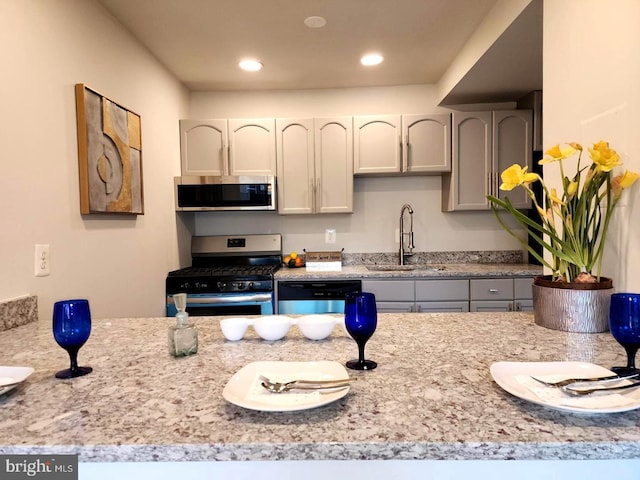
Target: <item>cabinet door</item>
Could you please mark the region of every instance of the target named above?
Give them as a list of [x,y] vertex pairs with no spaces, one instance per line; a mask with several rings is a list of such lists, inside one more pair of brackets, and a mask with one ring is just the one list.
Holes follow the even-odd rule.
[[453,112],[452,117],[452,166],[450,174],[443,176],[442,189],[443,196],[442,207],[444,211],[467,210],[485,210],[490,207],[486,199],[491,181],[491,137],[491,112]]
[[514,110],[510,111],[493,111],[493,136],[492,140],[493,176],[492,194],[502,199],[508,197],[515,208],[526,209],[531,207],[531,201],[523,188],[517,188],[507,192],[499,190],[501,172],[515,163],[528,167],[528,171],[532,171],[532,156],[533,142],[532,137],[533,129],[532,112],[528,110]]
[[354,174],[360,174],[400,173],[401,169],[401,115],[386,115],[384,116],[357,116],[353,118],[354,140]]
[[534,311],[533,304],[533,300],[516,300],[514,303],[514,310],[517,311],[528,312],[532,312]]
[[376,301],[376,308],[378,313],[409,313],[414,312],[414,302],[382,302]]
[[470,301],[470,312],[509,312],[514,310],[514,306],[513,301],[491,301],[488,300],[484,301]]
[[314,138],[313,119],[276,119],[277,158],[277,176],[278,210],[279,214],[306,214],[313,213],[313,193],[315,184],[314,169]]
[[416,302],[417,310],[419,312],[425,313],[448,312],[469,312],[469,301],[450,301],[448,302]]
[[353,140],[352,117],[319,118],[314,120],[315,146],[315,199],[314,212],[319,213],[353,213]]
[[231,175],[276,175],[276,152],[275,119],[230,119],[228,123],[229,127],[229,159]]
[[442,114],[440,115],[402,115],[402,122],[403,145],[402,154],[402,171],[410,173],[438,173],[451,171],[451,114]]
[[227,123],[225,119],[212,119],[208,120],[179,120],[181,150],[181,172],[183,176],[190,175],[206,176],[215,175],[228,175],[227,160]]

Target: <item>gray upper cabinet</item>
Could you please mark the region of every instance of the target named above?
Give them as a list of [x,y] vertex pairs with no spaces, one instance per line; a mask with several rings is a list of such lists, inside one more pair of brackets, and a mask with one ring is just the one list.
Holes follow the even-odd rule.
[[434,174],[451,171],[451,116],[447,114],[436,114],[434,115],[396,115],[358,116],[354,117],[354,174],[359,175],[378,175],[403,173]]
[[452,166],[450,174],[444,175],[442,181],[442,211],[485,210],[491,208],[486,196],[490,194],[503,198],[507,196],[516,208],[530,208],[531,201],[521,188],[507,193],[499,190],[501,171],[515,163],[528,166],[530,171],[532,163],[532,113],[529,109],[491,112],[454,112],[452,116]]
[[276,123],[278,198],[278,213],[283,214],[344,213],[353,213],[353,162],[352,117],[333,117],[331,118],[277,118]]
[[230,119],[180,120],[181,158],[181,167],[182,175],[212,176],[219,175],[276,175],[276,165],[275,122],[271,117],[261,119]]
[[354,174],[358,175],[365,174],[377,174],[400,173],[402,161],[401,150],[401,115],[379,115],[377,116],[357,116],[353,117],[354,139]]

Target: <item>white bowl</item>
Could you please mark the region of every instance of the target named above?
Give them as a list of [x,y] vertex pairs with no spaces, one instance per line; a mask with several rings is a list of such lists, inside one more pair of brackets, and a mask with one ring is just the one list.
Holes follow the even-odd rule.
[[326,338],[331,334],[339,319],[333,316],[316,314],[314,315],[309,315],[298,318],[296,323],[303,335],[310,340],[321,340]]
[[289,317],[280,315],[261,316],[253,321],[253,326],[256,332],[262,339],[270,341],[279,340],[287,334],[292,324],[292,320]]
[[250,323],[249,319],[241,317],[231,317],[220,320],[220,327],[225,338],[230,341],[237,341],[243,338]]

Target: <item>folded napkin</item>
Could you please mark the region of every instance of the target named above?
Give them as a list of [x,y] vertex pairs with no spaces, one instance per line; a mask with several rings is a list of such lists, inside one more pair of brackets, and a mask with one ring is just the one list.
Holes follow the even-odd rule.
[[[551,405],[597,410],[598,409],[609,409],[639,404],[639,400],[630,396],[617,393],[599,393],[578,397],[572,396],[555,387],[546,386],[533,379],[528,375],[515,375],[516,380],[544,402]],[[553,382],[566,378],[566,375],[546,375],[546,376],[534,375],[541,380]]]
[[6,385],[13,384],[17,382],[18,382],[18,380],[12,377],[6,377],[0,376],[0,388],[1,388]]
[[[317,390],[293,390],[282,393],[274,393],[267,391],[261,384],[261,380],[257,374],[253,382],[252,382],[247,395],[247,400],[264,403],[276,406],[287,406],[311,404],[320,401],[322,393]],[[275,373],[262,372],[263,375],[275,382],[283,382],[290,381],[292,377],[284,377]],[[307,374],[304,378],[314,379]]]

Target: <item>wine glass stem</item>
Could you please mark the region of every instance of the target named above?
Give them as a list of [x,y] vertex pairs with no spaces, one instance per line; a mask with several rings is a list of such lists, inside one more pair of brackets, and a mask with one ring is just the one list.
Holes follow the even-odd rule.
[[365,343],[367,342],[358,342],[359,362],[360,363],[364,363],[365,361],[365,356],[364,352],[365,348]]
[[78,349],[77,348],[68,350],[68,351],[70,358],[70,368],[71,372],[75,372],[74,373],[78,371],[78,365],[77,361]]
[[635,358],[638,348],[637,346],[625,346],[625,348],[627,355],[627,368],[630,369],[635,369]]

